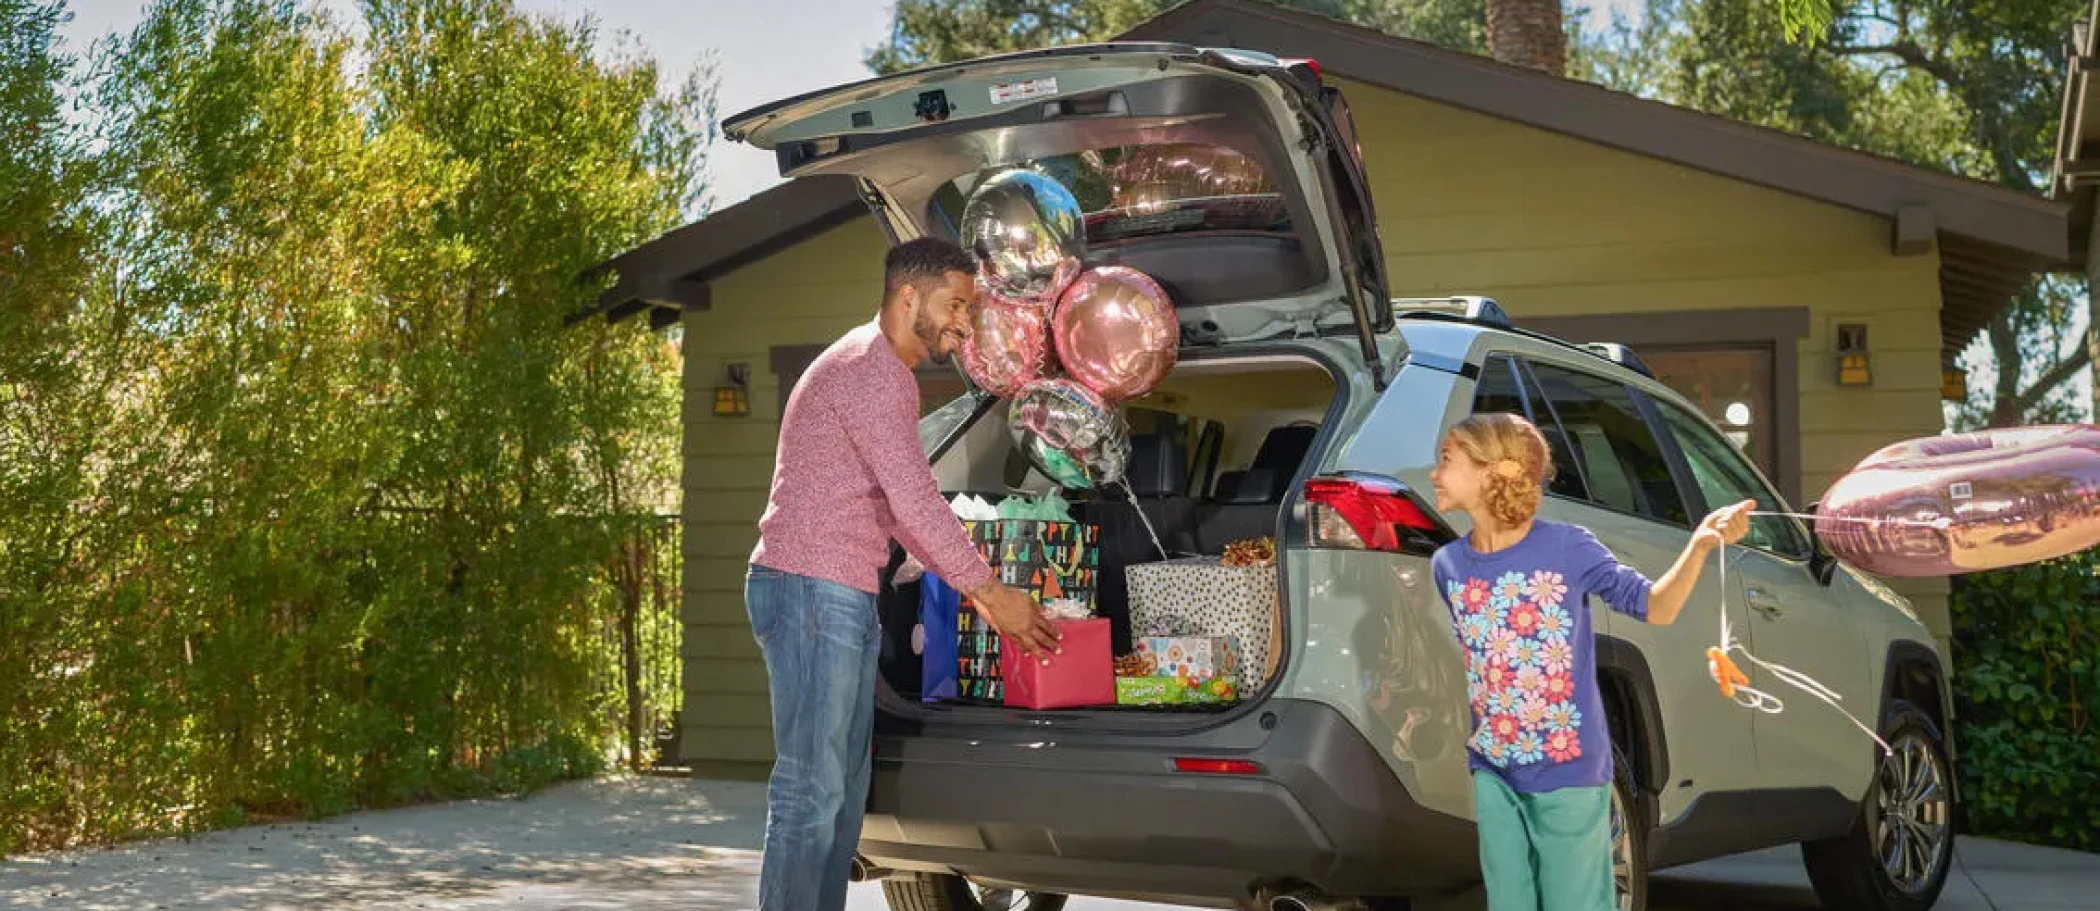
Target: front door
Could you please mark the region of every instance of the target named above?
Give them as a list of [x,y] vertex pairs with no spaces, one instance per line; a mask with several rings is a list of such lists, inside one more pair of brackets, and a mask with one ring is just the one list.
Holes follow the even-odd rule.
[[[1573,365],[1535,359],[1524,363],[1534,420],[1547,437],[1556,469],[1543,512],[1547,517],[1590,529],[1619,559],[1654,580],[1667,571],[1690,538],[1690,523],[1684,493],[1677,485],[1662,446],[1626,385]],[[1659,790],[1661,821],[1671,822],[1702,794],[1746,788],[1756,784],[1751,722],[1741,711],[1728,711],[1706,679],[1703,650],[1715,635],[1709,622],[1723,602],[1716,578],[1702,577],[1680,621],[1670,627],[1646,624],[1595,606],[1596,631],[1632,645],[1646,663],[1664,730],[1646,732],[1663,738],[1669,764],[1669,780],[1642,783]],[[1740,603],[1729,606],[1742,624]]]
[[[1751,652],[1767,662],[1804,673],[1843,697],[1841,706],[1872,724],[1877,694],[1867,692],[1870,678],[1861,617],[1848,616],[1810,569],[1811,541],[1802,522],[1782,516],[1755,516],[1743,544],[1727,549],[1730,595],[1748,608],[1748,620],[1734,620],[1737,635]],[[1737,660],[1757,688],[1785,703],[1781,713],[1750,711],[1760,770],[1768,787],[1806,787],[1850,780],[1862,754],[1872,743],[1840,712],[1737,655]],[[1787,512],[1786,506],[1737,448],[1708,425],[1673,403],[1657,401],[1663,424],[1682,453],[1706,510],[1746,499],[1756,499],[1762,512]],[[1717,637],[1717,629],[1703,629],[1708,637]]]

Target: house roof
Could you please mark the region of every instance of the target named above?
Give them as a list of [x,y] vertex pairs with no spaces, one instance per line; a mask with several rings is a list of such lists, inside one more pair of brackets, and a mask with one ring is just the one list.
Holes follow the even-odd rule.
[[2076,25],[2067,52],[2066,80],[2052,180],[2052,195],[2070,205],[2069,259],[2091,271],[2091,230],[2096,194],[2100,194],[2100,94],[2091,83],[2092,72],[2100,68],[2100,57],[2096,57],[2100,36],[2092,26],[2100,20],[2100,0],[2095,0],[2087,20]]
[[[1964,346],[2036,271],[2060,268],[2070,263],[2068,204],[1595,86],[1253,0],[1192,0],[1141,24],[1120,38],[1237,47],[1317,60],[1326,73],[1890,219],[1893,251],[1923,253],[1937,240],[1941,258],[1943,348],[1950,354]],[[590,313],[631,314],[653,306],[689,306],[672,297],[650,297],[652,291],[705,280],[851,218],[857,196],[850,180],[823,178],[796,180],[629,251],[606,264],[622,277]]]

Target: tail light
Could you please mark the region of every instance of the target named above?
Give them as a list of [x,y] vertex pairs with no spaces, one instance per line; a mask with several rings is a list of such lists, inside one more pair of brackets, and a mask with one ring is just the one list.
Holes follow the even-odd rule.
[[1250,761],[1238,760],[1182,757],[1174,760],[1176,770],[1184,773],[1239,775],[1258,775],[1262,773],[1261,765]]
[[1353,472],[1310,479],[1305,485],[1310,544],[1319,548],[1426,554],[1454,538],[1454,534],[1441,520],[1405,483],[1388,477]]
[[1321,67],[1316,59],[1306,58],[1286,58],[1280,61],[1286,68],[1295,69],[1301,67],[1310,71],[1313,76],[1320,77],[1324,74]]

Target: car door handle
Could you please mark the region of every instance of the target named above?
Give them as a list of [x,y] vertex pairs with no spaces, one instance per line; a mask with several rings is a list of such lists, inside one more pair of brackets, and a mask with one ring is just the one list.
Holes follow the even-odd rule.
[[1763,588],[1753,586],[1746,589],[1746,601],[1750,608],[1769,619],[1777,619],[1783,612],[1779,602],[1770,596]]

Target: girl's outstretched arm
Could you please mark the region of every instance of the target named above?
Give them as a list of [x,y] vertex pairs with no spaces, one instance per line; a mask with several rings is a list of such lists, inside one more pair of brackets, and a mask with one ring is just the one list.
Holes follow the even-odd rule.
[[1702,520],[1686,547],[1669,570],[1656,580],[1649,596],[1647,622],[1659,625],[1668,625],[1674,622],[1696,585],[1707,556],[1719,547],[1740,541],[1748,531],[1749,512],[1757,505],[1753,499],[1716,510]]

